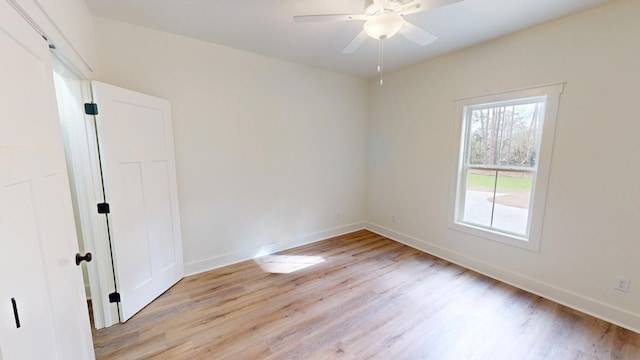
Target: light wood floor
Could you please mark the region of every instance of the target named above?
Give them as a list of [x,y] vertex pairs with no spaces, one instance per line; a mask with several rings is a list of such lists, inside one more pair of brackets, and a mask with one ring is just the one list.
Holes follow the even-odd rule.
[[[283,252],[281,257],[268,257],[260,263],[249,261],[185,278],[126,323],[93,332],[97,359],[426,359],[510,359],[640,359],[640,335],[512,287],[366,231],[359,232]],[[268,273],[262,268],[289,271],[314,262],[312,266],[289,273]]]

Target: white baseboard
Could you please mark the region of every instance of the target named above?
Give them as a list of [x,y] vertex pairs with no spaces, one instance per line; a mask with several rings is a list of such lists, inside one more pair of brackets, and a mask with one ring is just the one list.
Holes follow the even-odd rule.
[[489,263],[467,256],[418,239],[409,235],[401,233],[373,223],[367,223],[364,227],[368,230],[432,255],[451,262],[513,286],[601,319],[635,332],[640,333],[640,315],[603,303],[599,301],[555,286]]
[[185,263],[185,276],[193,275],[225,266],[252,259],[258,257],[289,249],[345,234],[364,229],[366,222],[358,222],[346,225],[296,237],[296,238],[255,248],[229,253],[214,257],[190,263]]

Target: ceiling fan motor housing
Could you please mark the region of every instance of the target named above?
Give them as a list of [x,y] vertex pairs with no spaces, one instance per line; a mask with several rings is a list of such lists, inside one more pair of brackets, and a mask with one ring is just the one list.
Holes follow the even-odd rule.
[[391,11],[387,10],[377,14],[365,22],[364,26],[364,30],[367,34],[369,36],[375,39],[386,39],[391,37],[397,33],[402,27],[404,20],[401,16]]

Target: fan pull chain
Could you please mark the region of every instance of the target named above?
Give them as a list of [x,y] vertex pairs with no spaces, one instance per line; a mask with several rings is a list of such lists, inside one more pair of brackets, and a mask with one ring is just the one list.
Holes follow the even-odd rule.
[[383,84],[383,63],[384,43],[384,39],[380,38],[379,41],[378,63],[378,65],[377,69],[380,75],[380,86],[384,85]]

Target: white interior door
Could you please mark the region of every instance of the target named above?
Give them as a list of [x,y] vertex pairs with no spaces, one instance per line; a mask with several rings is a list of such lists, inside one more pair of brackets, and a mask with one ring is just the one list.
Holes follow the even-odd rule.
[[98,114],[96,118],[106,198],[110,206],[109,225],[117,287],[121,297],[120,309],[121,321],[125,321],[182,278],[184,273],[178,204],[170,103],[165,100],[98,82],[92,82],[94,100],[98,105]]
[[4,1],[0,1],[0,44],[3,54],[0,58],[0,344],[3,360],[60,359],[93,359],[94,355],[81,271],[74,261],[78,249],[61,135],[56,109],[49,49],[47,43]]

